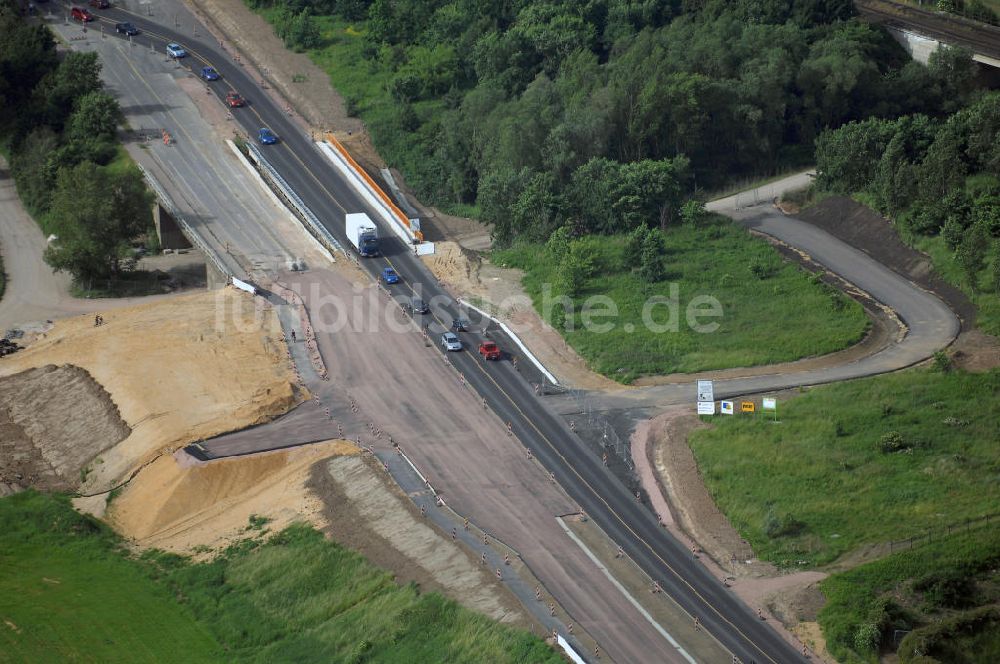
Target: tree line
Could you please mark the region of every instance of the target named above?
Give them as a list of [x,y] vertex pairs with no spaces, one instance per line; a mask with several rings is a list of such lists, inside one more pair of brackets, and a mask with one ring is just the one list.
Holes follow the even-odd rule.
[[[638,224],[665,227],[678,217],[680,204],[695,191],[809,162],[816,137],[826,129],[872,116],[884,119],[917,112],[935,116],[947,112],[953,86],[950,69],[914,63],[883,30],[857,20],[849,0],[322,0],[247,0],[254,6],[276,7],[289,16],[330,14],[340,20],[363,21],[365,40],[359,62],[343,62],[341,66],[366,68],[388,80],[381,97],[348,99],[366,121],[378,148],[425,200],[442,205],[476,205],[482,219],[493,224],[500,247],[519,238],[544,241],[554,229],[567,224],[580,234],[628,232]],[[326,39],[343,39],[328,31]]]
[[[1000,93],[992,92],[981,96],[943,120],[916,113],[895,119],[871,119],[851,123],[822,135],[816,144],[817,186],[831,191],[845,193],[863,192],[878,211],[893,218],[906,231],[921,236],[941,236],[954,255],[972,292],[986,288],[1000,293],[1000,112]],[[992,246],[993,256],[987,284],[982,283]]]
[[17,0],[0,0],[0,140],[10,156],[10,167],[22,201],[48,234],[57,236],[45,252],[45,260],[55,269],[69,272],[79,284],[94,279],[114,279],[135,266],[130,243],[151,229],[151,197],[136,169],[105,169],[116,157],[120,148],[115,134],[124,117],[116,99],[103,89],[97,53],[70,52],[60,56],[56,51],[54,37],[45,25],[24,18]]

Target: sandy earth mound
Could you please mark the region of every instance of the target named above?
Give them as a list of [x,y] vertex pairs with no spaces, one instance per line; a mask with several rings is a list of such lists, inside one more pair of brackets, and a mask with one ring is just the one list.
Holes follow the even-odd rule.
[[252,514],[267,519],[266,528],[277,531],[296,521],[309,523],[318,527],[325,525],[320,515],[323,508],[321,499],[306,488],[312,464],[332,456],[358,454],[357,447],[343,442],[328,442],[286,450],[199,463],[181,451],[171,456],[162,456],[145,468],[110,505],[105,516],[116,530],[143,548],[158,548],[181,553],[207,553],[248,535],[248,526]]
[[[377,473],[360,457],[339,457],[331,459],[316,469],[313,486],[325,494],[330,531],[336,541],[349,542],[377,564],[394,570],[401,582],[415,581],[425,590],[439,590],[471,609],[503,622],[524,622],[523,611],[514,598],[471,558],[465,549],[446,539],[435,529],[413,514],[412,504],[387,486],[384,475]],[[347,500],[335,500],[341,496]]]
[[[267,421],[291,408],[305,397],[294,385],[294,376],[275,314],[249,295],[230,289],[195,293],[104,313],[105,324],[96,328],[92,316],[82,316],[60,321],[27,349],[0,361],[0,377],[40,366],[72,364],[86,371],[109,395],[132,434],[91,462],[80,493],[93,493],[113,487],[137,467],[191,442]],[[81,444],[80,416],[74,415],[57,424],[67,430],[49,441],[50,455],[80,458],[71,448]],[[65,413],[86,412],[88,418],[95,416],[89,408],[66,409]]]
[[72,490],[80,484],[80,471],[91,459],[128,436],[131,430],[120,417],[116,406],[106,391],[83,369],[69,365],[58,366],[47,365],[0,379],[0,496],[4,491],[3,484],[8,491],[31,486],[45,490]]

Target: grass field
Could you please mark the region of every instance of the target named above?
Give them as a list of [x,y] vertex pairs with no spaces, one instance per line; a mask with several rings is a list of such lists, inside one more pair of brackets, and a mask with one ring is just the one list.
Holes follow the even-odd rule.
[[928,644],[927,633],[946,628],[949,621],[961,621],[977,608],[993,606],[992,613],[1000,599],[1000,530],[993,525],[957,534],[925,546],[906,551],[833,575],[822,582],[820,588],[828,601],[818,616],[828,647],[838,661],[847,664],[862,662],[875,664],[879,650],[892,651],[893,630],[915,631],[901,643],[901,662],[969,664],[1000,661],[1000,621],[994,620],[977,625],[978,629],[962,629],[936,643],[933,647],[921,646],[934,660],[912,658],[912,649],[918,644]]
[[151,580],[143,567],[130,560],[121,550],[118,538],[106,528],[73,512],[66,499],[25,492],[0,501],[0,622],[0,662],[222,662],[224,652],[203,623],[199,623],[190,609],[179,604],[165,586]]
[[124,553],[116,536],[98,523],[74,513],[65,498],[25,493],[0,500],[0,618],[17,626],[0,625],[0,661],[39,662],[401,662],[562,662],[545,643],[526,632],[503,627],[438,595],[421,593],[413,586],[396,586],[391,574],[369,564],[362,557],[325,540],[317,530],[297,525],[269,538],[244,541],[213,562],[193,564],[177,556],[154,552],[135,560]]
[[[666,234],[666,280],[649,286],[624,262],[625,238],[594,237],[583,240],[594,245],[595,268],[575,300],[574,330],[566,330],[563,335],[595,371],[626,383],[640,376],[769,364],[829,353],[848,346],[864,337],[868,322],[861,306],[812,278],[796,266],[783,261],[773,247],[726,220],[718,218],[701,227],[671,227]],[[494,262],[526,270],[522,284],[543,316],[542,295],[545,284],[557,282],[557,269],[541,245],[524,245],[494,253]],[[671,283],[678,284],[680,320],[677,331],[660,332],[643,325],[643,305],[651,296],[669,296]],[[620,311],[611,330],[604,333],[584,329],[579,314],[581,305],[587,297],[600,294],[610,297]],[[697,333],[686,325],[686,308],[696,296],[711,296],[721,302],[723,317],[701,321],[720,323],[716,332]],[[652,309],[652,321],[665,323],[670,311],[663,306]],[[754,276],[753,267],[766,277]]]
[[815,388],[779,406],[780,424],[761,417],[714,418],[712,429],[695,432],[690,441],[704,479],[720,508],[761,557],[787,566],[801,560],[813,565],[828,563],[863,545],[898,540],[998,510],[1000,503],[1000,453],[996,444],[1000,423],[1000,371],[978,374],[917,369],[899,373]]

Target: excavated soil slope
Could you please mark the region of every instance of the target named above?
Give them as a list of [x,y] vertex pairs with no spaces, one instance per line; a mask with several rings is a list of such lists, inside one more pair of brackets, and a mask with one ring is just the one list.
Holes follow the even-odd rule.
[[323,507],[321,500],[306,488],[313,464],[333,456],[358,454],[356,446],[343,442],[326,442],[299,448],[208,462],[198,462],[181,451],[169,456],[162,456],[145,468],[109,506],[105,517],[117,530],[142,548],[158,548],[180,553],[203,552],[221,549],[236,540],[256,533],[247,531],[251,514],[267,519],[267,528],[275,532],[298,520],[320,527],[325,524],[319,516]]
[[[192,442],[270,420],[300,402],[306,396],[297,389],[276,315],[256,298],[229,288],[218,291],[195,293],[104,313],[104,324],[95,328],[93,317],[83,316],[62,320],[25,350],[0,360],[0,377],[40,366],[71,364],[84,369],[109,395],[132,434],[94,458],[84,470],[87,478],[79,490],[85,494],[111,489],[141,465]],[[66,397],[62,420],[53,415],[45,444],[51,458],[80,459],[87,455],[78,448],[103,449],[108,445],[84,439],[89,434],[80,423],[101,408],[73,403]]]
[[130,434],[131,430],[121,417],[109,394],[82,368],[70,365],[48,365],[0,378],[0,494],[30,486],[45,490],[73,490],[80,484],[80,472],[91,459],[118,443]]

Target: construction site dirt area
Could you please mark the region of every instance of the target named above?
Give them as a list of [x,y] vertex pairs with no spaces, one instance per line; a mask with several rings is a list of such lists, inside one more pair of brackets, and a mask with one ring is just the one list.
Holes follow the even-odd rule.
[[324,530],[335,540],[361,553],[369,560],[380,567],[393,570],[399,583],[415,582],[425,591],[439,591],[470,609],[502,622],[530,630],[534,624],[512,593],[472,557],[467,548],[446,538],[424,518],[419,517],[414,504],[382,470],[374,459],[357,456],[339,456],[314,465],[309,487],[323,502]]
[[109,395],[84,369],[70,365],[47,365],[0,378],[0,496],[29,487],[41,490],[64,491],[71,490],[79,484],[81,470],[91,459],[123,440],[131,432]]
[[356,445],[338,439],[281,450],[204,462],[200,462],[182,451],[160,457],[146,467],[112,500],[104,515],[109,523],[139,549],[156,548],[201,559],[210,558],[240,540],[278,532],[294,523],[305,523],[320,530],[342,545],[360,552],[374,564],[393,571],[400,584],[415,582],[425,591],[439,591],[473,610],[512,625],[531,629],[532,623],[514,596],[475,563],[465,549],[446,538],[414,513],[413,505],[370,459],[365,459]]
[[[262,300],[229,288],[222,290],[181,295],[103,313],[102,325],[89,315],[59,320],[24,350],[0,360],[0,377],[8,377],[52,364],[65,369],[22,375],[34,388],[29,400],[18,399],[18,406],[4,417],[29,435],[18,440],[36,439],[32,432],[45,430],[45,455],[69,489],[92,494],[112,489],[138,468],[189,443],[270,420],[303,400],[308,395],[298,387],[276,315]],[[35,408],[31,404],[62,404],[61,417],[48,406]],[[26,442],[18,453],[32,455],[34,446]],[[116,442],[114,438],[123,432],[129,434]],[[82,439],[103,432],[84,443]]]
[[108,506],[104,517],[116,530],[142,549],[156,548],[183,554],[210,555],[243,538],[257,534],[251,525],[251,517],[270,531],[277,532],[294,522],[303,522],[321,528],[323,503],[305,487],[313,464],[332,456],[358,454],[357,446],[340,441],[332,441],[285,450],[200,463],[182,451],[160,457],[143,469]]

